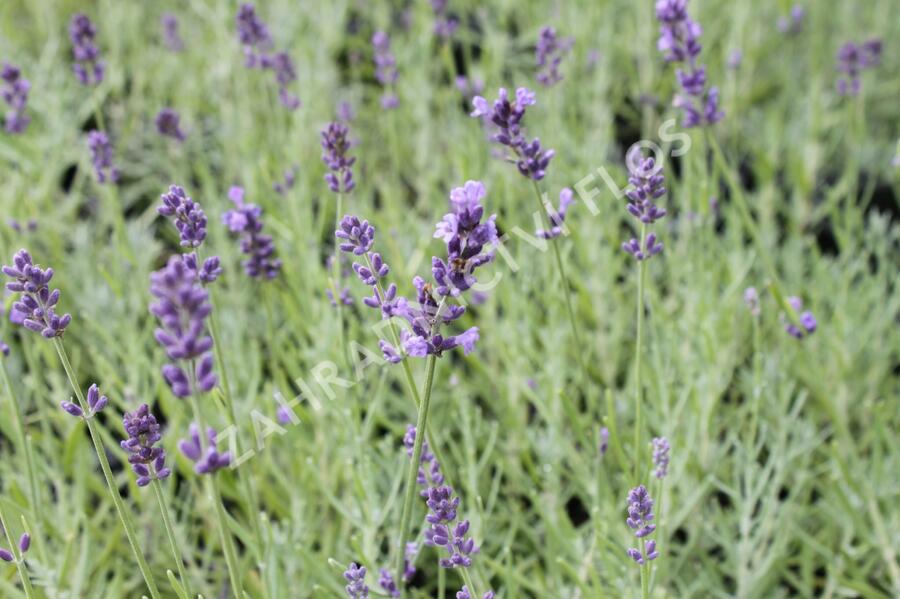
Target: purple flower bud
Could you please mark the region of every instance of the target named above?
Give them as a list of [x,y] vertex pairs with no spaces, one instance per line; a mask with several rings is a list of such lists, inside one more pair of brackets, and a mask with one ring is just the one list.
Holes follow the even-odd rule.
[[31,539],[30,535],[26,532],[21,535],[18,545],[19,549],[22,554],[26,553],[29,549],[31,545]]
[[13,554],[9,551],[5,549],[0,548],[0,560],[7,562],[13,562],[14,558]]
[[653,450],[652,460],[656,469],[655,474],[657,478],[661,479],[665,477],[668,469],[670,445],[668,441],[665,437],[657,437],[652,440]]
[[71,402],[65,401],[60,403],[60,407],[66,412],[71,415],[75,417],[81,417],[84,415],[83,411],[80,406]]
[[345,589],[350,599],[366,599],[369,595],[369,588],[365,585],[366,568],[358,566],[356,563],[350,563],[347,569],[343,574],[344,578],[349,582]]

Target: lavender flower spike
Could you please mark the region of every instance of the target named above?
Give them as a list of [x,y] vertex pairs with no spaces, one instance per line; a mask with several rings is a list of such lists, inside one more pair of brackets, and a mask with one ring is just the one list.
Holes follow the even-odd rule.
[[390,47],[390,38],[388,34],[382,31],[377,31],[372,38],[372,44],[374,49],[375,75],[377,80],[386,90],[381,99],[381,105],[384,110],[396,109],[399,104],[399,99],[392,90],[398,78],[398,73],[395,59]]
[[321,134],[321,145],[323,149],[322,159],[331,171],[324,176],[331,190],[336,193],[348,193],[356,186],[353,177],[352,167],[355,162],[355,158],[348,155],[351,145],[348,135],[348,127],[338,122],[331,122]]
[[15,134],[23,133],[30,122],[30,117],[25,114],[25,110],[31,85],[29,81],[22,76],[20,69],[4,62],[0,75],[4,84],[0,93],[10,109],[5,116],[5,129],[8,133]]
[[182,142],[187,138],[180,125],[180,115],[174,109],[166,107],[162,109],[157,115],[154,121],[158,132],[161,136],[169,137],[177,141]]
[[96,176],[98,183],[103,184],[108,182],[113,183],[118,181],[120,175],[120,171],[113,163],[113,147],[106,133],[97,130],[93,130],[88,133],[87,142]]
[[178,362],[189,362],[193,369],[198,388],[203,392],[209,391],[218,383],[213,371],[212,338],[205,333],[205,320],[212,309],[207,291],[199,284],[195,272],[188,267],[180,256],[172,256],[165,268],[151,274],[151,293],[159,300],[150,306],[150,310],[159,320],[161,327],[156,330],[155,337],[173,362],[163,366],[162,373],[176,397],[189,397],[192,392],[189,377]]
[[170,50],[174,52],[181,52],[184,48],[184,43],[179,32],[179,23],[176,17],[170,13],[166,13],[162,15],[160,22],[163,33],[163,41],[165,46]]
[[276,278],[280,271],[283,262],[275,257],[275,246],[272,237],[263,233],[262,210],[259,206],[244,201],[244,190],[240,187],[232,187],[229,191],[229,198],[235,205],[235,209],[226,212],[223,216],[223,221],[231,232],[239,235],[241,251],[248,257],[243,263],[245,273],[252,278],[262,277],[269,280]]
[[817,321],[814,316],[810,311],[802,311],[803,305],[802,300],[798,297],[792,296],[787,298],[788,302],[795,311],[799,313],[800,328],[790,322],[782,313],[781,318],[785,331],[790,335],[798,339],[800,339],[815,332],[817,328]]
[[479,551],[472,538],[466,537],[470,526],[467,520],[456,522],[459,503],[459,498],[453,496],[453,490],[448,486],[436,486],[428,489],[426,496],[426,503],[430,511],[426,517],[426,521],[430,526],[425,532],[425,545],[445,548],[449,555],[439,560],[440,567],[446,568],[469,567],[472,562],[471,556]]
[[245,3],[240,6],[236,15],[235,22],[239,42],[242,44],[245,56],[245,65],[250,68],[265,66],[262,61],[263,53],[271,48],[272,40],[267,27],[257,16],[254,5],[250,3]]
[[656,468],[655,475],[658,479],[664,478],[667,474],[669,459],[670,444],[665,437],[657,437],[652,440],[653,450],[652,458],[653,464]]
[[566,53],[570,51],[574,42],[573,38],[560,39],[554,27],[546,26],[541,29],[535,52],[536,64],[539,69],[536,78],[539,83],[545,86],[553,86],[564,78],[559,72],[559,67]]
[[880,64],[882,49],[882,43],[880,39],[872,39],[858,45],[852,42],[848,42],[841,47],[837,54],[837,71],[844,75],[837,83],[837,92],[843,96],[853,96],[857,95],[861,87],[860,77],[862,72]]
[[207,429],[207,443],[204,452],[204,446],[201,440],[199,430],[196,424],[192,423],[190,427],[190,433],[189,438],[179,441],[179,448],[183,455],[195,463],[195,472],[200,475],[213,474],[219,470],[229,466],[231,462],[231,456],[230,452],[219,453],[217,445],[217,432],[211,427]]
[[365,585],[366,568],[358,566],[356,563],[350,563],[343,575],[349,584],[345,588],[349,599],[365,599],[369,597],[369,588]]
[[62,336],[71,321],[71,317],[68,313],[61,316],[56,313],[55,309],[60,297],[60,290],[51,290],[49,285],[54,273],[52,268],[44,269],[33,263],[31,256],[26,250],[22,249],[13,256],[13,266],[2,266],[2,272],[13,280],[6,283],[6,290],[15,293],[21,293],[19,300],[13,303],[10,317],[12,321],[40,334],[48,339]]
[[379,584],[390,597],[400,597],[400,591],[390,572],[386,569],[382,568],[379,573]]
[[628,500],[629,504],[626,524],[635,532],[635,536],[642,541],[643,549],[628,548],[627,553],[637,564],[642,565],[647,561],[652,561],[659,555],[656,549],[656,543],[653,539],[644,543],[644,539],[655,531],[656,526],[652,523],[654,516],[652,509],[653,503],[645,486],[641,485],[629,491]]
[[[666,215],[666,210],[657,206],[656,201],[666,193],[665,183],[661,165],[657,165],[652,157],[643,157],[636,146],[627,156],[627,161],[630,172],[629,182],[632,187],[626,194],[628,201],[626,208],[629,213],[644,225],[651,225]],[[663,244],[658,242],[655,233],[650,233],[645,237],[643,247],[637,239],[633,238],[622,244],[622,249],[639,261],[645,260],[663,251]]]
[[538,182],[544,178],[547,167],[555,154],[554,150],[543,150],[539,139],[528,140],[523,131],[521,123],[524,118],[527,107],[536,104],[535,94],[526,88],[517,88],[515,102],[510,102],[506,88],[500,88],[497,100],[491,105],[483,96],[475,96],[472,101],[474,109],[470,116],[475,117],[482,117],[497,130],[490,139],[495,142],[510,148],[514,155],[510,160],[516,163],[518,170],[524,176]]
[[96,27],[85,14],[77,13],[71,19],[69,27],[69,35],[73,46],[72,51],[75,62],[73,70],[79,82],[84,85],[96,85],[103,81],[104,75],[104,63],[100,58],[99,48],[95,45]]
[[142,404],[134,413],[125,413],[123,417],[123,426],[129,438],[121,442],[121,447],[129,453],[128,461],[137,477],[137,486],[142,487],[147,486],[153,479],[165,479],[172,473],[165,465],[166,451],[157,445],[162,438],[160,428],[154,415],[150,413],[148,404]]
[[448,9],[448,0],[431,0],[431,5],[435,16],[434,31],[435,35],[443,40],[448,40],[454,36],[458,28],[458,20],[449,14]]
[[162,205],[157,208],[157,212],[163,216],[172,218],[174,223],[180,234],[182,246],[194,248],[199,247],[206,238],[207,219],[201,207],[188,196],[183,188],[174,184],[169,187],[169,191],[161,196]]

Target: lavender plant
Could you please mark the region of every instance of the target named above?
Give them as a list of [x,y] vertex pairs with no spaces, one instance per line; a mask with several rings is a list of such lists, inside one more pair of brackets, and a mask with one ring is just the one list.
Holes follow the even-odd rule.
[[8,134],[20,134],[24,132],[30,122],[30,118],[25,111],[31,85],[29,81],[23,77],[19,68],[4,62],[0,75],[4,85],[0,90],[0,94],[9,108],[5,116],[5,129]]

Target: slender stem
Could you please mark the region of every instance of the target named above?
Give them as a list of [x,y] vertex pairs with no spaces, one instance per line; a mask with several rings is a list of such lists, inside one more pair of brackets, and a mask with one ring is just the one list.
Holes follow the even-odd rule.
[[[634,484],[638,485],[642,451],[640,439],[642,428],[642,386],[641,375],[642,353],[642,339],[644,303],[645,260],[639,260],[638,265],[638,282],[636,308],[636,323],[635,376],[634,398],[635,404],[634,454]],[[646,235],[646,224],[642,222],[641,229],[640,248],[644,248]]]
[[473,599],[480,599],[481,596],[478,593],[473,582],[470,574],[467,568],[463,567],[458,569],[469,592],[469,596]]
[[193,596],[190,590],[190,582],[184,568],[182,555],[178,548],[178,544],[174,534],[174,530],[167,506],[162,493],[161,486],[158,479],[153,478],[151,485],[154,491],[162,516],[164,526],[173,556],[175,560],[180,579],[188,596]]
[[[243,589],[237,564],[237,558],[230,534],[227,528],[227,521],[215,472],[202,475],[206,482],[208,498],[214,506],[220,538],[233,593],[236,599],[242,599]],[[196,380],[195,365],[192,360],[189,366],[189,377],[191,389],[190,401],[200,432],[201,447],[205,453],[207,446],[206,429],[198,399],[199,392]]]
[[425,436],[424,432],[427,426],[436,360],[436,356],[432,354],[428,357],[426,366],[427,370],[424,392],[418,410],[416,434],[412,455],[407,474],[405,498],[401,515],[400,532],[398,539],[399,549],[397,554],[395,571],[397,575],[396,579],[399,585],[403,581],[404,551],[407,538],[409,533],[412,507],[416,491],[417,477]]
[[754,374],[752,394],[753,398],[751,425],[751,444],[755,444],[758,430],[758,419],[760,407],[762,384],[761,359],[760,350],[760,328],[759,317],[752,315],[753,325],[753,370]]
[[[334,240],[332,274],[331,286],[332,290],[332,298],[337,309],[341,348],[341,351],[347,361],[348,365],[351,364],[347,351],[346,332],[344,327],[343,308],[340,296],[341,272],[339,238],[334,235]],[[337,196],[335,212],[335,230],[340,229],[340,225],[342,214],[343,192],[337,192]]]
[[[83,418],[94,446],[99,461],[110,493],[141,572],[153,599],[159,599],[160,595],[155,580],[137,540],[137,536],[130,518],[118,489],[106,455],[102,440],[94,426],[92,418]],[[61,339],[57,336],[53,341],[54,346],[81,408],[87,414],[89,409],[72,367]]]
[[29,450],[24,420],[19,403],[14,393],[4,361],[0,358],[0,375],[3,379],[5,389],[8,396],[14,412],[17,431],[21,445],[21,450],[24,455],[29,486],[31,509],[37,512],[40,506],[35,475],[35,468],[33,462],[32,455]]
[[[640,566],[641,589],[642,599],[649,599],[650,595],[649,590],[649,561],[644,557],[645,563]],[[640,544],[641,555],[646,556],[645,549],[645,543],[644,539],[641,539]]]
[[[578,330],[574,309],[572,303],[570,286],[568,278],[566,274],[560,251],[556,240],[551,239],[547,242],[552,246],[559,276],[561,280],[568,315],[576,348],[576,356],[583,371],[584,369],[583,345],[581,345]],[[539,206],[539,211],[542,216],[545,228],[549,231],[551,227],[542,198],[542,194],[538,182],[531,179]]]
[[1,505],[0,506],[0,525],[3,529],[8,543],[13,554],[15,562],[27,599],[32,599],[36,596],[33,589],[24,560],[24,556],[20,552],[18,545],[13,538]]

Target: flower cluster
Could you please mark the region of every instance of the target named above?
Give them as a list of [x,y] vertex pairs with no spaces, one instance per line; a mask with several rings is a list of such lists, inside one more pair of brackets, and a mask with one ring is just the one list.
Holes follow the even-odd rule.
[[179,28],[179,23],[176,17],[170,13],[166,13],[161,16],[160,22],[163,34],[163,43],[168,49],[174,52],[181,52],[184,48],[184,43],[180,35]]
[[219,470],[229,466],[231,462],[231,456],[230,452],[219,453],[217,445],[217,433],[211,426],[207,430],[207,441],[205,445],[200,436],[199,429],[193,422],[190,426],[189,438],[179,441],[179,448],[183,455],[195,463],[194,471],[198,474],[213,474]]
[[168,107],[162,109],[155,118],[155,123],[158,133],[166,137],[170,137],[180,142],[184,141],[186,136],[180,125],[180,115],[173,109]]
[[194,248],[199,247],[206,238],[207,219],[201,207],[188,196],[183,188],[177,185],[170,185],[168,193],[161,195],[162,205],[157,208],[158,213],[163,216],[172,218],[174,223],[180,234],[180,242],[182,246]]
[[54,273],[52,268],[43,269],[33,263],[31,255],[22,248],[13,257],[13,266],[2,266],[2,272],[14,280],[5,284],[8,291],[21,294],[19,301],[13,303],[10,317],[11,321],[40,334],[48,339],[62,336],[71,321],[71,315],[65,314],[61,316],[56,313],[55,309],[60,297],[59,289],[50,290],[49,285]]
[[25,110],[30,89],[30,82],[22,76],[20,69],[8,63],[4,63],[0,75],[4,85],[0,93],[9,108],[5,116],[5,130],[12,134],[19,134],[24,132],[30,121],[30,117],[25,114]]
[[[666,210],[657,206],[656,201],[666,193],[662,171],[662,165],[657,165],[652,157],[642,157],[639,148],[635,147],[633,151],[628,154],[627,161],[630,172],[629,183],[634,187],[625,193],[628,199],[627,209],[630,214],[644,225],[651,225],[666,215]],[[658,242],[655,233],[650,233],[644,240],[644,246],[635,237],[622,244],[623,250],[632,255],[640,262],[662,251],[663,244]]]
[[369,588],[365,585],[366,568],[359,566],[355,563],[350,563],[347,570],[342,574],[349,584],[344,587],[348,595],[349,599],[365,599],[369,597]]
[[652,459],[655,469],[655,476],[660,479],[664,478],[667,474],[669,458],[670,445],[666,437],[657,437],[652,440],[653,451],[652,455]]
[[89,412],[85,414],[82,408],[78,404],[67,401],[61,402],[60,407],[66,412],[74,417],[91,417],[105,408],[108,404],[108,397],[100,395],[99,389],[96,384],[92,384],[87,393],[86,398]]
[[553,86],[564,78],[559,71],[559,67],[564,57],[571,49],[575,40],[571,38],[560,39],[554,27],[546,26],[540,30],[535,52],[537,71],[536,80],[544,86]]
[[425,545],[443,547],[448,551],[449,557],[439,559],[439,565],[444,568],[469,567],[472,562],[471,555],[477,553],[478,549],[473,540],[467,536],[470,525],[467,519],[456,522],[460,499],[454,496],[452,487],[446,486],[435,486],[429,488],[425,494],[426,502],[429,512],[425,519],[430,526],[425,531]]
[[401,593],[391,573],[387,569],[383,568],[379,570],[379,584],[390,597],[400,597]]
[[684,93],[676,96],[674,105],[684,110],[683,126],[687,128],[713,124],[724,118],[724,113],[718,108],[718,87],[707,87],[706,68],[696,62],[702,47],[698,41],[703,28],[690,18],[687,12],[687,0],[656,0],[656,14],[660,24],[660,35],[657,45],[659,50],[664,53],[666,62],[681,63],[687,70],[679,68],[676,73],[678,81]]
[[104,63],[100,58],[99,48],[95,45],[96,27],[86,14],[78,13],[71,18],[69,26],[69,33],[73,48],[73,55],[75,62],[73,70],[79,82],[84,85],[99,84],[104,79]]
[[436,36],[446,41],[454,36],[458,28],[458,20],[448,12],[448,0],[431,0],[431,4],[435,18],[434,27],[434,32]]
[[349,131],[346,125],[339,122],[332,122],[321,133],[321,145],[323,149],[322,160],[331,171],[324,176],[331,190],[336,193],[344,193],[352,191],[355,186],[352,169],[356,159],[348,155],[351,146],[351,142],[348,136]]
[[778,30],[783,34],[794,35],[799,34],[802,30],[806,12],[803,6],[797,4],[792,7],[789,16],[783,16],[778,18],[777,25]]
[[263,225],[261,218],[263,209],[257,205],[244,202],[244,190],[240,187],[232,187],[229,191],[229,198],[235,205],[235,209],[226,212],[223,216],[223,221],[232,233],[239,233],[241,251],[248,257],[243,263],[244,269],[247,275],[254,278],[263,277],[270,280],[278,277],[283,261],[274,257],[275,253],[275,246],[272,237],[266,234],[262,233]]
[[[652,522],[654,515],[652,510],[653,502],[645,486],[641,485],[629,491],[628,500],[629,504],[626,524],[635,531],[635,535],[643,544],[644,538],[653,533],[656,527]],[[652,561],[658,557],[655,540],[648,540],[642,549],[628,548],[627,553],[637,564],[642,565],[647,561]]]
[[386,90],[381,99],[382,108],[388,110],[395,109],[399,104],[399,99],[392,89],[398,79],[398,73],[395,59],[390,47],[390,36],[383,31],[378,31],[372,35],[372,43],[374,51],[375,75],[377,80]]
[[[21,554],[25,554],[29,550],[31,543],[31,538],[28,532],[21,534],[18,544],[18,548]],[[11,563],[15,561],[14,555],[7,549],[0,548],[0,559],[8,563]]]
[[[192,377],[200,391],[207,392],[216,386],[217,379],[213,371],[212,338],[205,333],[205,320],[212,310],[207,291],[200,285],[196,274],[184,261],[181,256],[172,256],[164,268],[151,274],[151,294],[159,300],[150,306],[150,310],[158,319],[161,325],[155,332],[155,338],[166,351],[168,357],[174,361],[188,362],[193,371]],[[182,367],[175,363],[170,363],[163,366],[162,373],[176,397],[188,397],[194,392],[189,376]]]
[[517,88],[515,101],[511,103],[506,88],[500,88],[497,99],[492,106],[483,96],[475,96],[472,101],[474,108],[471,117],[483,117],[498,130],[491,136],[492,140],[511,149],[515,155],[513,159],[522,175],[536,181],[543,179],[547,168],[555,153],[553,150],[543,150],[538,138],[529,141],[523,133],[521,123],[525,115],[527,107],[536,104],[535,94],[526,88]]
[[837,90],[840,95],[848,95],[853,96],[857,95],[861,87],[860,76],[863,71],[876,66],[880,64],[882,49],[882,41],[878,39],[871,39],[861,44],[856,44],[852,42],[848,42],[841,47],[837,54],[837,71],[845,75],[837,81]]
[[114,183],[118,181],[120,175],[120,171],[113,163],[113,148],[110,140],[106,133],[98,130],[93,130],[88,133],[87,139],[87,143],[96,177],[98,182],[102,184],[109,182]]
[[166,479],[171,473],[170,469],[165,466],[166,452],[162,447],[156,446],[162,438],[159,424],[146,403],[141,405],[132,413],[124,413],[123,418],[123,426],[129,437],[121,442],[121,447],[130,454],[128,459],[133,471],[138,477],[136,482],[139,487],[147,486],[154,479]]
[[817,321],[812,313],[807,310],[802,312],[803,306],[802,300],[799,297],[793,296],[786,298],[793,310],[799,313],[800,328],[791,322],[782,314],[781,317],[784,328],[787,333],[795,338],[800,339],[815,332],[817,328]]
[[269,53],[272,47],[272,39],[264,22],[256,15],[255,8],[251,3],[245,3],[240,6],[235,19],[238,38],[243,47],[245,58],[245,65],[249,68],[257,68],[272,71],[274,75],[279,88],[278,97],[282,105],[289,110],[296,110],[301,104],[299,98],[289,91],[288,86],[297,79],[294,62],[286,52]]
[[[417,479],[417,483],[423,487],[438,486],[443,485],[444,479],[440,469],[440,464],[432,452],[430,452],[428,441],[423,441]],[[414,447],[416,436],[416,427],[412,424],[408,424],[406,433],[403,439],[403,443],[408,456],[412,457],[414,451]],[[427,490],[423,490],[420,494],[424,497],[427,496]]]
[[548,207],[548,209],[551,226],[549,230],[538,230],[535,234],[542,239],[555,239],[564,233],[564,221],[566,217],[568,208],[575,202],[573,192],[570,188],[563,188],[559,195],[559,207],[555,212]]

